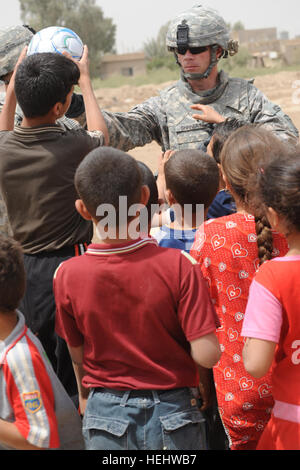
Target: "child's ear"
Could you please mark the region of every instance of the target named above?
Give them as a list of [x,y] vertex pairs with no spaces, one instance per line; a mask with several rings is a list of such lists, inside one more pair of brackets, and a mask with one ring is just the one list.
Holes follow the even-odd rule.
[[204,221],[203,222],[207,220],[207,216],[209,209],[209,207],[205,208],[204,209],[204,215],[203,213],[204,217]]
[[279,229],[280,220],[279,217],[277,213],[273,208],[269,207],[267,209],[267,218],[273,230],[277,231],[281,231]]
[[206,153],[213,158],[213,154],[212,149],[213,145],[214,137],[211,138],[206,150]]
[[66,105],[60,102],[58,102],[52,107],[51,111],[56,120],[62,117],[65,113],[67,111],[66,106]]
[[220,174],[222,177],[225,184],[225,188],[230,192],[231,192],[231,188],[230,184],[229,184],[226,176],[221,165],[220,164],[219,170],[220,168]]
[[171,191],[172,190],[167,189],[165,193],[166,200],[170,207],[175,204],[177,203],[177,202],[174,197]]
[[75,201],[75,205],[76,209],[81,216],[86,220],[92,220],[92,217],[88,211],[84,203],[81,199],[79,199]]
[[150,196],[150,190],[148,186],[147,185],[143,185],[141,189],[141,197],[140,204],[146,206],[149,200]]
[[55,117],[58,118],[61,116],[61,110],[62,104],[58,102],[52,107],[52,112]]

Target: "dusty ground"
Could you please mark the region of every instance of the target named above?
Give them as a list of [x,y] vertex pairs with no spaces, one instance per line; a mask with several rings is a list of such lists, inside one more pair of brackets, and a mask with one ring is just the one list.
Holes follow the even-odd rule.
[[[300,104],[293,103],[293,97],[300,99],[300,71],[298,72],[282,72],[275,75],[268,75],[256,78],[255,82],[255,86],[265,93],[269,99],[279,105],[291,118],[298,129],[300,130]],[[96,91],[97,98],[102,109],[106,109],[112,111],[127,111],[135,105],[150,97],[158,94],[159,90],[167,86],[171,82],[158,85],[147,85],[138,87],[124,86],[117,89],[102,89]],[[130,154],[143,161],[154,171],[156,170],[158,157],[160,153],[160,147],[155,143],[151,143],[141,148],[137,148],[131,151]],[[298,86],[298,94],[297,89],[293,88],[293,84]],[[299,85],[295,83],[299,80]]]

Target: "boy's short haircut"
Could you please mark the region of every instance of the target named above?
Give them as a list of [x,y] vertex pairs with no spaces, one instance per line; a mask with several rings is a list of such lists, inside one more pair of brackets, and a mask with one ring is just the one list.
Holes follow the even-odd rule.
[[111,147],[98,147],[88,154],[83,160],[77,169],[75,176],[75,186],[79,196],[81,198],[92,217],[98,221],[102,219],[97,214],[97,210],[100,205],[109,204],[115,208],[117,215],[119,211],[120,197],[127,197],[127,212],[131,205],[136,204],[140,202],[142,182],[142,175],[136,160],[125,152]]
[[25,291],[26,280],[22,249],[18,242],[13,239],[2,234],[0,234],[0,311],[3,313],[11,312],[18,308],[20,302],[24,295]]
[[80,72],[78,66],[73,61],[61,54],[55,53],[38,53],[26,57],[19,66],[15,78],[15,89],[17,100],[22,110],[25,117],[30,118],[45,116],[57,102],[65,103],[67,95],[71,90],[73,85],[77,84],[80,76]]
[[183,207],[186,203],[192,205],[192,210],[197,211],[196,205],[204,204],[205,209],[209,207],[214,199],[217,193],[219,185],[219,170],[215,161],[207,154],[200,150],[185,149],[175,152],[165,164],[164,170],[165,172],[166,188],[170,190],[179,205]]
[[220,164],[220,155],[225,142],[230,135],[236,130],[241,127],[242,127],[248,123],[245,121],[234,118],[229,118],[224,121],[216,125],[213,131],[212,136],[212,149],[213,157],[218,164]]

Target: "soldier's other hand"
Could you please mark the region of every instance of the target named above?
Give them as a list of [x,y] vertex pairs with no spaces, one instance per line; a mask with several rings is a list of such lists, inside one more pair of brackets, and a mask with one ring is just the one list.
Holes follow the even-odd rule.
[[163,163],[166,163],[169,159],[175,152],[174,150],[167,150],[166,152],[162,154],[162,159]]
[[158,175],[160,176],[164,176],[164,166],[165,164],[173,154],[175,152],[172,150],[167,150],[166,152],[162,152],[159,157],[158,166]]
[[165,164],[173,154],[175,152],[172,150],[167,150],[166,152],[162,152],[159,157],[158,168],[157,184],[159,199],[163,201],[165,201],[165,195],[166,187],[164,170],[164,166]]
[[197,120],[201,120],[208,123],[212,123],[216,124],[225,121],[225,118],[221,115],[213,108],[207,105],[196,104],[191,106],[191,109],[199,111],[201,111],[201,114],[193,114],[192,117]]

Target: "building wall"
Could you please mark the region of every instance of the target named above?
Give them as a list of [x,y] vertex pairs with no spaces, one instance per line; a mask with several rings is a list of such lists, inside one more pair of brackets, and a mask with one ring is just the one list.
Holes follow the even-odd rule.
[[266,28],[262,29],[244,30],[234,31],[232,34],[234,38],[238,40],[241,44],[247,44],[245,43],[272,41],[277,40],[277,28]]
[[146,61],[145,57],[137,57],[133,54],[131,59],[128,54],[125,55],[127,56],[122,59],[122,56],[111,56],[108,58],[104,57],[101,66],[100,73],[102,80],[114,75],[133,76],[144,74],[146,73]]
[[277,40],[272,40],[274,41],[260,41],[262,42],[257,41],[246,44],[241,45],[247,48],[249,52],[254,53],[272,52],[275,51],[279,53],[281,52],[282,48],[281,41]]
[[288,65],[300,64],[300,40],[296,39],[292,40],[288,39],[277,39],[277,28],[267,28],[265,29],[243,30],[237,31],[233,31],[232,34],[233,39],[238,40],[241,47],[247,48],[249,52],[253,55],[254,60],[256,61],[262,57],[267,57],[270,53],[275,52],[278,54],[278,58],[282,59]]
[[291,65],[300,64],[300,39],[296,39],[298,40],[284,41],[282,45],[283,53],[285,60],[285,62],[289,65]]

